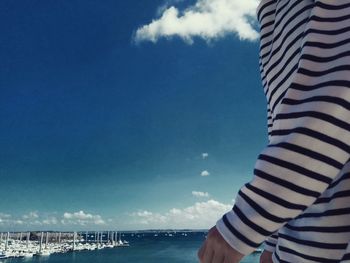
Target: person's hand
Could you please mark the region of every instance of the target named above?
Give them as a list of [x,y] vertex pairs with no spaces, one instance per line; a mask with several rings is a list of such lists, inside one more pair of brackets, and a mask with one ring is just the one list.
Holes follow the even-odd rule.
[[264,250],[260,257],[260,263],[273,263],[272,258],[272,252],[265,250]]
[[215,227],[214,227],[209,230],[207,238],[198,252],[198,257],[201,263],[238,263],[245,256],[231,247],[223,238]]

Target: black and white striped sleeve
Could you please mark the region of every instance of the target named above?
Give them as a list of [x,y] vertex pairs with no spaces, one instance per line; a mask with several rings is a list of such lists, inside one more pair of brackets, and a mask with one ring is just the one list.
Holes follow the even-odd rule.
[[269,145],[261,152],[256,163],[254,171],[254,178],[241,189],[237,196],[235,206],[218,221],[216,226],[221,234],[228,243],[243,254],[248,254],[258,247],[262,242],[289,221],[299,215],[319,197],[343,167],[350,157],[350,28],[350,1],[341,0],[337,1],[316,0],[305,28],[297,70],[290,85],[273,111],[273,123]]

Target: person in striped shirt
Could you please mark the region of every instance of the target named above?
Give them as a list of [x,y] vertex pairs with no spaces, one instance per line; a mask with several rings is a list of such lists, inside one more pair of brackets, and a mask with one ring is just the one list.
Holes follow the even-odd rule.
[[255,166],[253,179],[239,190],[233,209],[224,215],[210,231],[206,240],[198,253],[201,263],[233,263],[238,262],[265,242],[265,251],[260,259],[262,263],[277,262],[290,263],[341,262],[350,262],[350,0],[262,0],[257,9],[257,16],[260,27],[260,47],[259,60],[262,83],[267,100],[268,128],[269,143],[259,156]]

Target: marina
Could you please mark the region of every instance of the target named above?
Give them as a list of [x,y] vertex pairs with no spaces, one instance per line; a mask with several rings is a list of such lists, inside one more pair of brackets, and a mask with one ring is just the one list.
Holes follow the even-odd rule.
[[48,256],[57,253],[66,253],[75,251],[92,250],[97,250],[109,248],[125,247],[129,246],[129,242],[125,240],[122,240],[122,234],[115,231],[91,232],[88,231],[84,232],[24,232],[9,233],[11,232],[0,233],[0,259],[15,258],[30,258],[36,256]]
[[[0,260],[1,263],[66,263],[103,263],[107,262],[122,263],[140,262],[145,263],[198,263],[197,252],[203,241],[206,237],[208,231],[173,230],[136,231],[122,231],[122,240],[129,240],[130,246],[125,248],[105,249],[86,250],[80,251],[77,250],[65,253],[55,253],[48,256],[36,256],[25,258],[11,258]],[[255,253],[244,258],[241,263],[259,263],[260,253]],[[92,244],[94,241],[94,232],[90,232],[89,237]],[[45,243],[46,232],[44,235],[43,247]],[[105,239],[105,233],[102,238]],[[85,238],[85,234],[81,237]]]

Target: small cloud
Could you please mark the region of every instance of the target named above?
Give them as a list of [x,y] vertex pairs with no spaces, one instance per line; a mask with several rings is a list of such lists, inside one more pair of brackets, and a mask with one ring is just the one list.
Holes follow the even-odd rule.
[[254,27],[256,10],[259,0],[198,0],[195,4],[184,10],[180,10],[173,6],[164,5],[158,9],[159,18],[146,25],[144,25],[137,29],[134,40],[138,42],[147,40],[156,43],[160,37],[165,37],[178,36],[190,44],[193,42],[193,37],[201,37],[207,41],[223,37],[229,34],[236,34],[240,39],[247,40],[257,40],[258,34]]
[[205,177],[210,175],[210,173],[206,170],[205,170],[201,172],[201,176]]
[[207,192],[193,191],[192,190],[192,195],[196,197],[209,197],[209,193]]
[[209,154],[207,153],[202,153],[202,159],[204,159],[208,158]]
[[100,215],[94,215],[89,213],[85,213],[83,210],[76,212],[72,213],[66,212],[63,214],[63,218],[60,223],[67,225],[67,224],[74,225],[79,225],[83,226],[88,225],[101,225],[105,224],[105,222]]

